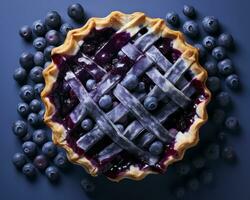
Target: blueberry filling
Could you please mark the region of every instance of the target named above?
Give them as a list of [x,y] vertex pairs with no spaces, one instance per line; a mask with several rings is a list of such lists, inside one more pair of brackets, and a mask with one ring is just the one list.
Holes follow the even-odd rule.
[[[175,140],[175,136],[179,131],[183,132],[187,131],[194,121],[197,105],[207,98],[201,82],[193,78],[193,74],[187,68],[184,63],[180,58],[181,52],[173,48],[173,39],[169,38],[157,38],[148,32],[148,28],[143,28],[133,36],[126,32],[114,33],[117,31],[112,28],[106,28],[98,30],[93,29],[87,37],[83,41],[77,54],[73,56],[59,55],[53,55],[52,58],[59,70],[58,76],[49,95],[50,100],[54,105],[56,110],[51,120],[61,123],[68,131],[66,140],[69,146],[79,155],[83,154],[106,175],[111,178],[115,178],[120,174],[127,170],[131,165],[137,166],[141,169],[151,168],[153,171],[164,172],[164,161],[170,156],[178,157],[177,152],[173,149]],[[101,113],[105,113],[115,124],[114,129],[124,133],[128,139],[139,146],[142,152],[149,151],[153,152],[154,156],[149,158],[154,164],[149,164],[139,159],[134,155],[129,153],[114,143],[112,138],[100,130],[95,121],[95,116],[91,115],[89,108],[85,108],[81,103],[81,99],[76,93],[76,86],[74,91],[72,80],[84,86],[89,95],[92,99],[94,105],[98,105]],[[153,115],[158,121],[154,122],[160,130],[168,130],[169,138],[165,140],[166,144],[162,151],[162,143],[158,140],[163,136],[159,134],[153,135],[144,130],[141,124],[147,126],[145,120],[150,119],[149,114]],[[135,49],[135,45],[143,52],[147,50],[147,54],[154,60],[159,53],[164,58],[155,69],[148,69],[152,64],[152,60],[141,54],[141,52]],[[162,92],[165,86],[171,85],[171,82],[183,93],[179,94],[174,88],[171,92],[166,91]],[[169,76],[164,73],[174,64],[182,74],[175,74],[174,70]],[[168,96],[172,92],[176,96],[171,102]],[[70,82],[65,77],[69,76],[69,71],[73,73],[74,79],[70,76]],[[112,88],[109,84],[119,84],[116,88]],[[136,103],[132,104],[137,101],[143,105],[139,108]],[[127,101],[131,103],[126,107],[123,101]],[[142,114],[142,116],[136,114],[133,108]],[[150,48],[149,42],[152,42],[154,48]],[[157,156],[157,163],[151,160]],[[119,111],[119,118],[114,111],[115,110]],[[143,85],[143,89],[138,89],[139,85]],[[164,81],[165,74],[169,81]],[[152,97],[149,94],[158,96],[158,98]],[[161,78],[154,78],[155,75]],[[127,73],[132,75],[127,77]],[[134,96],[129,96],[131,92]],[[140,123],[135,120],[140,119]]]

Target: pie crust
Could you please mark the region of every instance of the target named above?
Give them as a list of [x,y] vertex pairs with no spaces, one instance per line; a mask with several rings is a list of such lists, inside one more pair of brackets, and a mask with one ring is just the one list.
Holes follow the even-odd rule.
[[[181,57],[192,63],[190,68],[195,75],[195,78],[203,84],[205,93],[208,98],[197,105],[196,114],[194,121],[187,132],[181,134],[177,133],[175,140],[174,148],[178,153],[178,157],[168,156],[164,162],[165,169],[172,163],[183,158],[185,151],[199,142],[199,128],[206,122],[207,118],[206,106],[210,99],[211,95],[205,84],[207,73],[200,65],[198,61],[198,52],[196,48],[186,43],[183,34],[180,32],[169,29],[165,24],[164,20],[157,18],[155,19],[147,17],[144,13],[138,12],[131,14],[125,14],[114,10],[111,14],[104,18],[91,18],[82,28],[71,30],[68,34],[65,41],[61,46],[57,47],[52,50],[52,55],[56,54],[75,55],[79,49],[79,45],[84,38],[88,35],[93,28],[99,29],[107,27],[112,27],[118,30],[123,29],[132,34],[140,24],[144,24],[155,34],[159,34],[163,37],[169,37],[174,38],[173,43],[173,47],[181,52]],[[45,123],[51,128],[53,133],[52,136],[53,142],[57,145],[65,149],[69,160],[74,163],[79,165],[85,168],[87,172],[94,176],[98,175],[98,168],[94,165],[84,156],[80,156],[69,147],[66,141],[66,131],[63,125],[52,120],[53,113],[55,112],[55,107],[48,97],[48,96],[52,89],[54,83],[56,82],[58,74],[58,69],[56,65],[53,61],[43,72],[45,80],[45,87],[41,94],[41,97],[45,105],[46,111],[44,117]],[[129,169],[114,179],[111,180],[118,181],[124,178],[128,178],[136,180],[142,179],[147,175],[155,172],[149,169],[141,169],[132,165]]]

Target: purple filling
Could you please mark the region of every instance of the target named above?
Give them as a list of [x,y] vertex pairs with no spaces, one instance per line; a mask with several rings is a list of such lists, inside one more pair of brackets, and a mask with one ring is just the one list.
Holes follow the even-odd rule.
[[[124,32],[113,34],[117,31],[112,28],[105,28],[100,30],[93,29],[89,35],[84,40],[84,42],[76,56],[71,56],[53,55],[52,59],[57,66],[59,70],[58,78],[49,95],[50,101],[55,105],[56,111],[53,116],[52,120],[60,123],[68,130],[67,141],[68,145],[79,155],[83,154],[107,176],[111,178],[115,178],[126,171],[132,165],[138,166],[142,169],[150,169],[157,172],[164,172],[165,169],[163,163],[170,156],[178,157],[177,153],[173,148],[174,144],[174,140],[168,144],[157,165],[152,167],[140,161],[125,151],[121,151],[116,158],[109,162],[104,164],[98,162],[96,153],[100,151],[113,142],[107,135],[92,148],[87,153],[77,146],[76,141],[85,133],[80,126],[73,123],[69,115],[80,102],[68,84],[64,79],[66,72],[70,70],[73,71],[77,78],[85,85],[87,80],[91,78],[96,80],[97,84],[102,78],[102,72],[96,73],[93,70],[93,64],[80,63],[78,59],[82,53],[93,59],[95,63],[102,67],[113,76],[117,75],[121,76],[121,80],[133,65],[134,61],[129,58],[124,54],[118,54],[119,50],[130,41],[137,36],[130,37],[128,33]],[[196,111],[196,106],[207,98],[203,88],[203,85],[200,81],[193,79],[188,70],[184,75],[187,81],[191,82],[192,86],[197,90],[191,97],[192,103],[185,109],[180,108],[175,112],[169,116],[167,120],[163,124],[167,130],[173,129],[177,131],[187,131],[193,122]],[[173,48],[171,38],[160,38],[155,42],[155,46],[171,63],[175,63],[177,59],[181,56],[181,52]],[[147,93],[154,86],[153,82],[145,75],[140,79],[145,83]],[[135,118],[129,116],[119,121],[126,126]],[[143,29],[137,34],[144,34],[147,30]],[[113,95],[114,107],[118,101]],[[91,93],[92,97],[99,94]],[[105,44],[104,48],[100,48]],[[161,109],[161,104],[158,108]]]

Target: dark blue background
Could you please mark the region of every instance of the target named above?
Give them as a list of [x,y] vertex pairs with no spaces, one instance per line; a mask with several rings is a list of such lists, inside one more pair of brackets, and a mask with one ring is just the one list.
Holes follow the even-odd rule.
[[[15,68],[18,67],[18,57],[24,49],[29,47],[19,38],[17,33],[20,26],[24,24],[31,24],[35,19],[43,18],[48,11],[54,9],[58,11],[68,20],[66,13],[67,6],[73,1],[67,0],[62,1],[56,0],[41,0],[39,1],[27,0],[16,1],[12,0],[1,0],[0,5],[0,89],[1,93],[0,104],[0,179],[0,199],[6,199],[10,200],[17,199],[54,199],[75,200],[96,199],[100,200],[107,199],[127,199],[131,200],[138,199],[167,199],[170,192],[169,187],[173,171],[171,167],[166,175],[150,176],[143,181],[137,182],[126,180],[118,184],[110,182],[103,177],[95,179],[97,186],[96,193],[88,197],[81,189],[79,183],[82,177],[86,176],[84,170],[77,166],[72,170],[64,175],[60,184],[56,185],[50,184],[44,176],[39,176],[37,181],[33,182],[26,181],[24,176],[15,170],[11,163],[11,157],[16,151],[20,151],[20,144],[13,135],[10,128],[13,121],[18,117],[16,111],[16,105],[19,100],[17,93],[18,89],[12,78],[12,74]],[[232,166],[223,164],[222,162],[215,163],[213,167],[215,170],[216,177],[213,185],[209,187],[201,187],[198,192],[188,194],[185,199],[222,200],[236,200],[234,199],[246,200],[250,200],[250,156],[249,152],[250,138],[250,125],[249,121],[250,115],[250,110],[249,106],[250,98],[250,67],[249,62],[250,50],[249,33],[250,35],[249,22],[250,16],[248,0],[242,0],[238,1],[234,0],[204,0],[200,1],[168,0],[148,1],[142,0],[132,1],[110,0],[90,0],[81,2],[85,7],[88,15],[102,17],[107,15],[111,11],[118,10],[130,13],[136,11],[146,12],[150,16],[164,18],[167,11],[174,10],[180,12],[184,3],[188,3],[193,4],[199,11],[202,15],[214,15],[218,17],[223,24],[224,28],[234,35],[237,45],[237,52],[232,55],[240,77],[244,86],[243,91],[239,94],[232,94],[235,105],[232,113],[239,118],[242,130],[239,136],[233,136],[229,138],[229,142],[236,150],[238,157],[238,164]],[[210,134],[210,131],[202,131],[201,134]]]

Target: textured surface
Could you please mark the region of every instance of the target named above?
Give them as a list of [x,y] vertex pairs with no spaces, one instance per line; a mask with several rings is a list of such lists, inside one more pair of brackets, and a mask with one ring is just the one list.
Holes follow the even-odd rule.
[[[62,14],[66,14],[66,8],[72,1],[64,1],[59,3],[55,0],[45,0],[35,3],[31,0],[21,1],[9,1],[3,0],[1,3],[1,32],[0,36],[1,50],[1,57],[0,90],[4,91],[1,96],[1,105],[0,125],[2,137],[0,141],[1,169],[0,177],[1,193],[1,199],[34,199],[62,199],[99,199],[126,199],[165,199],[171,192],[169,185],[173,177],[171,167],[166,175],[160,176],[150,176],[141,182],[125,181],[118,184],[112,183],[104,178],[96,178],[97,188],[95,193],[88,198],[81,189],[79,183],[81,178],[85,176],[84,170],[76,167],[69,173],[62,176],[62,182],[55,186],[51,185],[44,176],[39,176],[37,182],[32,182],[26,181],[22,175],[16,171],[10,162],[10,159],[13,153],[20,150],[20,146],[18,142],[11,132],[10,127],[11,123],[17,118],[16,105],[18,101],[17,88],[12,78],[12,73],[18,65],[18,57],[22,51],[26,46],[19,38],[17,32],[20,26],[24,24],[30,24],[35,20],[39,18],[43,18],[47,12],[52,9],[58,10]],[[194,193],[190,192],[185,199],[223,199],[232,200],[237,199],[246,200],[250,200],[250,192],[249,188],[250,178],[250,162],[248,150],[250,142],[249,110],[250,92],[249,77],[250,79],[249,60],[248,55],[250,54],[249,47],[248,27],[247,26],[250,15],[247,9],[249,6],[246,0],[240,2],[234,1],[209,1],[207,0],[199,2],[195,1],[188,1],[160,0],[157,2],[146,3],[142,0],[129,3],[122,1],[106,0],[104,4],[101,0],[84,1],[83,3],[89,16],[106,16],[110,11],[119,10],[126,12],[142,11],[153,17],[160,17],[164,18],[167,11],[172,10],[180,12],[184,3],[188,3],[192,4],[204,15],[214,15],[218,17],[225,26],[228,31],[234,35],[238,45],[238,51],[232,56],[244,86],[244,90],[241,94],[233,95],[234,107],[233,114],[239,117],[242,130],[239,136],[229,138],[229,142],[235,149],[239,157],[238,165],[229,166],[217,160],[212,167],[215,171],[216,178],[214,184],[210,187],[203,186],[198,192]],[[205,126],[202,131],[203,136],[210,134],[211,127]],[[135,196],[133,191],[137,191]],[[211,6],[214,4],[218,6]]]

